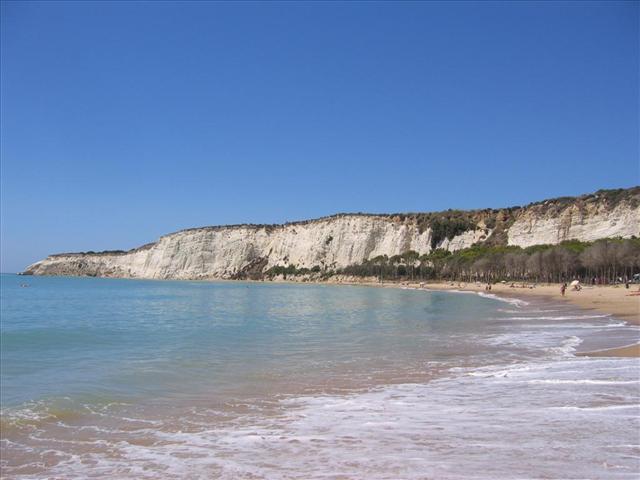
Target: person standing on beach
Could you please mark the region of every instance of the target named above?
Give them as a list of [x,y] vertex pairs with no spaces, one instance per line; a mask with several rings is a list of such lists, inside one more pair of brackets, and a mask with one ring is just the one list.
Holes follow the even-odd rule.
[[567,285],[568,284],[564,283],[563,284],[561,287],[561,294],[564,298],[565,295],[565,293],[567,286]]

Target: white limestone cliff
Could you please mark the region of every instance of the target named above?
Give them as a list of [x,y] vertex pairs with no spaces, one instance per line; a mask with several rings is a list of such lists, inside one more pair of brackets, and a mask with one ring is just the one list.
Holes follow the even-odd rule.
[[559,199],[510,209],[463,212],[470,226],[456,235],[433,240],[433,218],[450,218],[461,213],[442,212],[438,214],[378,215],[345,214],[308,221],[272,226],[251,225],[208,227],[181,231],[161,237],[157,242],[126,252],[77,253],[52,255],[26,268],[25,274],[42,275],[77,275],[161,279],[187,279],[242,278],[259,275],[272,267],[293,265],[297,268],[318,268],[322,271],[339,269],[382,255],[393,256],[412,250],[422,254],[430,252],[433,247],[454,251],[484,242],[503,243],[525,247],[537,244],[555,244],[571,239],[590,241],[602,238],[640,236],[640,187],[634,187],[613,198],[596,194],[570,199]]
[[585,206],[574,203],[558,213],[541,212],[539,208],[531,208],[521,214],[509,229],[508,234],[508,244],[522,247],[526,247],[538,244],[557,244],[563,241],[574,239],[585,241],[593,241],[598,239],[618,237],[627,238],[640,235],[640,212],[638,208],[633,208],[624,203],[610,209],[605,205],[594,204]]

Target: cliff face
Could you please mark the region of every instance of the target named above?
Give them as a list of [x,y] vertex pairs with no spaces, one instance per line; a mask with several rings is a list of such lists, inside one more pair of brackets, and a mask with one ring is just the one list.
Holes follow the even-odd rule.
[[627,238],[640,235],[640,210],[627,202],[620,203],[614,206],[604,203],[590,202],[586,203],[574,202],[564,208],[557,210],[552,209],[545,211],[544,205],[536,205],[526,209],[519,215],[508,231],[508,244],[524,247],[539,244],[556,244],[565,240],[574,239],[585,241],[592,241],[603,238],[614,237],[620,237]]
[[592,241],[600,238],[640,236],[640,186],[630,189],[604,192],[575,198],[562,198],[511,209],[464,212],[452,211],[428,214],[378,215],[346,214],[309,221],[274,226],[252,225],[209,227],[181,231],[161,237],[157,242],[126,252],[77,253],[53,255],[28,267],[23,273],[37,275],[75,275],[167,279],[198,279],[258,277],[271,267],[292,265],[301,268],[334,270],[382,255],[393,256],[412,250],[424,255],[434,248],[456,250],[469,247],[476,243],[507,244],[525,247],[536,244],[556,244],[569,239]]
[[317,266],[333,269],[359,262],[367,258],[385,254],[389,255],[398,254],[408,250],[429,251],[430,236],[428,231],[420,233],[416,225],[409,225],[382,217],[345,215],[340,217],[274,227],[258,226],[216,227],[183,231],[165,236],[149,248],[126,253],[104,254],[77,254],[52,256],[29,267],[26,273],[43,274],[81,274],[149,278],[229,278],[240,277],[258,269],[262,271],[277,265],[293,265],[310,268]]

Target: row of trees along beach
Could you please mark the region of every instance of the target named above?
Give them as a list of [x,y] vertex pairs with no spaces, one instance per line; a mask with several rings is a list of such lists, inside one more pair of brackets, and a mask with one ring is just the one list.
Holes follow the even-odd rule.
[[[577,279],[589,284],[608,284],[632,280],[634,274],[640,273],[640,239],[634,237],[630,239],[604,239],[593,242],[584,242],[573,240],[563,242],[558,245],[539,245],[523,248],[512,246],[475,246],[454,252],[438,249],[424,255],[411,250],[396,256],[378,256],[360,264],[347,267],[335,273],[365,277],[377,277],[381,280],[437,280],[494,282],[499,281],[562,282]],[[290,273],[297,273],[294,267]]]

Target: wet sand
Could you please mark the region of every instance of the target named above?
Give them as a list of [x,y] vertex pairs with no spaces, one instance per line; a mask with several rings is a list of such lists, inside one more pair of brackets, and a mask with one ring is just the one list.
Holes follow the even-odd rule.
[[589,352],[577,353],[576,356],[603,357],[640,357],[640,344],[636,344],[623,347]]

